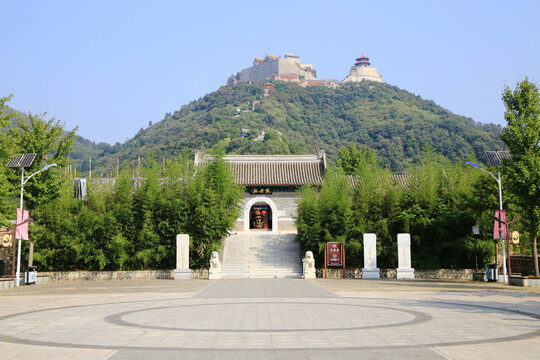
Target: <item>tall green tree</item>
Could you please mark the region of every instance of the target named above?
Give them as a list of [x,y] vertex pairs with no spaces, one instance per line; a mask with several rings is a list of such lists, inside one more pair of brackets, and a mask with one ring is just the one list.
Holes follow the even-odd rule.
[[197,169],[194,175],[187,180],[186,187],[184,194],[186,222],[182,229],[183,233],[190,234],[190,254],[192,266],[201,267],[205,266],[212,252],[221,249],[221,241],[234,225],[240,211],[239,204],[243,191],[242,187],[235,183],[232,172],[219,154],[216,159]]
[[[13,218],[15,211],[15,207],[9,205],[9,200],[13,195],[14,188],[8,180],[9,176],[8,170],[6,166],[12,154],[12,146],[8,146],[9,140],[7,134],[0,130],[0,225],[5,225],[10,217]],[[7,114],[5,110],[9,101],[12,96],[0,97],[0,128],[8,127],[10,118],[14,117],[13,113]]]
[[[76,132],[77,128],[67,132],[64,131],[64,125],[60,121],[53,118],[46,120],[42,119],[46,114],[42,114],[35,115],[29,114],[28,121],[20,117],[17,117],[16,126],[8,124],[9,130],[8,135],[13,146],[18,153],[36,153],[37,155],[31,167],[24,169],[28,175],[39,170],[43,166],[47,163],[56,163],[60,168],[69,165],[68,155],[73,147],[73,143],[77,137]],[[53,171],[47,171],[36,175],[37,176],[25,185],[24,200],[27,208],[33,208],[37,205],[59,196],[62,180],[58,173]]]
[[358,174],[359,171],[369,171],[378,169],[378,165],[375,153],[372,150],[365,146],[360,150],[356,149],[356,144],[352,143],[347,147],[341,147],[338,151],[338,158],[336,161],[336,166],[342,170],[345,174],[349,175]]
[[532,238],[532,249],[535,275],[540,276],[538,261],[537,238],[540,231],[540,97],[537,85],[525,79],[519,82],[513,91],[507,85],[504,90],[502,98],[505,105],[505,118],[508,124],[501,135],[502,141],[509,147],[513,159],[504,161],[503,170],[506,176],[505,181],[510,184],[509,190],[514,194],[529,221],[530,231]]
[[[408,175],[397,175],[370,162],[360,161],[354,167],[353,175],[345,175],[338,170],[329,169],[319,192],[310,187],[302,189],[298,203],[298,211],[296,221],[299,233],[298,240],[306,250],[312,250],[322,265],[322,253],[325,241],[339,241],[344,242],[347,250],[347,264],[352,267],[362,265],[362,238],[364,233],[376,233],[378,242],[378,264],[384,268],[395,267],[397,263],[396,234],[406,232],[412,236],[413,267],[420,269],[453,268],[469,268],[474,266],[474,243],[469,229],[475,224],[476,212],[486,215],[486,221],[491,220],[491,210],[479,207],[477,212],[471,206],[472,201],[477,204],[485,203],[485,196],[473,192],[476,179],[483,176],[477,172],[464,170],[462,164],[454,163],[430,150],[423,153],[422,165],[411,167]],[[491,257],[491,241],[483,241],[479,245],[478,256],[480,267]]]

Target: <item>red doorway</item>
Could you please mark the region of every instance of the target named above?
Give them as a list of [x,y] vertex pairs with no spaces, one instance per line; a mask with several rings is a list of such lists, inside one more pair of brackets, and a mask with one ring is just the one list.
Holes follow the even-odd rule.
[[257,202],[251,207],[250,212],[250,230],[272,230],[272,212],[271,208],[267,203],[261,202]]

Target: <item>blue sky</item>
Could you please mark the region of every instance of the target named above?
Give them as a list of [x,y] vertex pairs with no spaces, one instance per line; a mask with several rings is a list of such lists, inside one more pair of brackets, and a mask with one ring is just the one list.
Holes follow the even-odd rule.
[[536,1],[273,1],[204,1],[192,2],[170,1],[4,1],[0,3],[1,22],[0,96],[14,94],[10,105],[18,110],[35,113],[45,112],[65,123],[68,130],[78,125],[80,135],[96,142],[121,143],[134,136],[140,128],[161,120],[165,114],[222,86],[230,75],[250,66],[254,57],[292,53],[299,55],[302,62],[313,64],[319,78],[345,78],[356,57],[365,54],[387,82],[434,101],[455,113],[485,123],[505,124],[501,93],[505,85],[512,87],[526,76],[534,82],[540,82],[540,32],[537,21],[540,14],[540,2]]

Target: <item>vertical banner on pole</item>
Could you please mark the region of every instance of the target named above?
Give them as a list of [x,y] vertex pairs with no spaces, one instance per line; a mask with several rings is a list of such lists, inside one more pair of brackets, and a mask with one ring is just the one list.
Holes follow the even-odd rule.
[[26,221],[28,221],[22,225],[22,239],[25,240],[29,240],[28,229],[28,228],[29,210],[24,210],[23,213],[23,222]]
[[[22,237],[22,227],[20,226],[16,226],[15,231],[15,239],[21,239]],[[23,210],[19,208],[17,208],[17,224],[18,224],[22,223],[23,215]]]
[[[15,238],[18,239],[28,240],[29,239],[28,234],[28,222],[26,222],[26,223],[22,225],[16,226],[16,230]],[[29,218],[29,211],[20,209],[21,208],[17,208],[17,224],[20,224]]]
[[500,228],[499,221],[496,219],[499,219],[499,210],[495,210],[495,216],[496,220],[494,220],[494,224],[493,237],[494,240],[499,240],[500,238]]
[[507,229],[506,216],[506,212],[505,210],[501,210],[500,213],[501,232],[501,234],[500,235],[503,240],[507,240]]

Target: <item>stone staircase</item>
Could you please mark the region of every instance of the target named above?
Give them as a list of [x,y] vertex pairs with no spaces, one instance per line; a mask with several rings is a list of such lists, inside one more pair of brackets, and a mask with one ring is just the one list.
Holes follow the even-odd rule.
[[295,242],[296,234],[278,234],[266,231],[251,231],[249,232],[240,232],[227,237],[224,242],[222,262],[222,278],[302,278],[302,258],[300,253],[299,244]]

